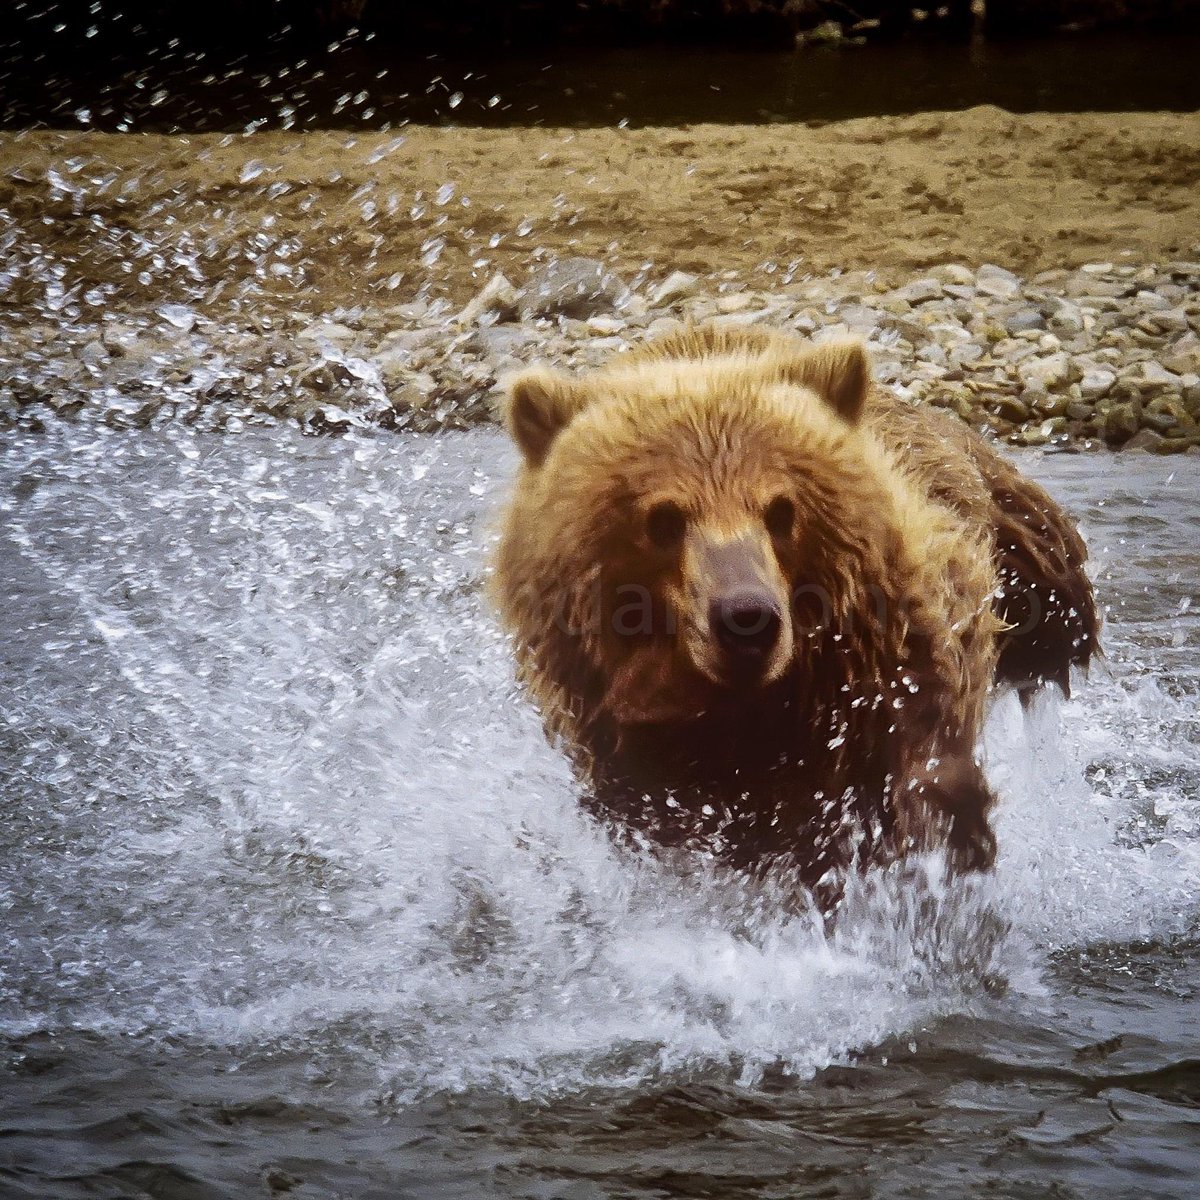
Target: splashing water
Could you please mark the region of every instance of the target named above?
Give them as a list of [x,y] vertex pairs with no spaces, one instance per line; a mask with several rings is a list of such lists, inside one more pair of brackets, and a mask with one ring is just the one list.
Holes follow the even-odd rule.
[[1002,698],[987,728],[988,771],[1001,796],[995,876],[944,887],[933,863],[866,879],[833,932],[702,865],[626,858],[579,814],[571,775],[512,682],[508,652],[479,593],[490,517],[513,464],[498,434],[306,439],[285,428],[219,439],[174,427],[142,435],[60,426],[43,436],[14,435],[0,451],[0,548],[8,616],[0,699],[4,798],[0,1028],[12,1043],[85,1033],[106,1043],[217,1048],[236,1062],[297,1055],[330,1086],[349,1086],[393,1112],[443,1096],[486,1094],[540,1102],[598,1087],[619,1094],[707,1079],[751,1089],[857,1060],[896,1039],[931,1040],[945,1018],[1017,1024],[1058,1004],[1058,974],[1137,945],[1193,944],[1200,910],[1197,611],[1188,601],[1198,555],[1178,540],[1195,513],[1195,491],[1149,458],[1096,473],[1093,460],[1043,460],[1038,467],[1085,517],[1101,596],[1110,606],[1108,661],[1066,706],[1046,697],[1029,716]]

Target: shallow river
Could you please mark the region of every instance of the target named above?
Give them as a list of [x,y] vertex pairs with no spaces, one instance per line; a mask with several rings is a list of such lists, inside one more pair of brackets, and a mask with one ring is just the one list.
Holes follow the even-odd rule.
[[4,815],[0,831],[0,1195],[18,1197],[723,1197],[1196,1197],[1200,1167],[1200,547],[1200,463],[1138,456],[1033,458],[1028,464],[1083,520],[1107,617],[1107,661],[1069,704],[996,705],[986,739],[990,775],[1001,796],[995,877],[946,890],[929,881],[872,879],[832,935],[703,869],[623,859],[576,810],[570,774],[513,688],[507,653],[479,593],[482,549],[513,459],[497,434],[304,440],[286,429],[219,438],[178,429],[136,435],[62,426],[0,442],[0,782]]

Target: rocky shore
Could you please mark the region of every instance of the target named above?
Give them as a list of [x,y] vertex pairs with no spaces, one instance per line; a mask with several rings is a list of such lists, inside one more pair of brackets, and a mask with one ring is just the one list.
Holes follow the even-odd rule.
[[506,373],[534,360],[583,369],[682,320],[769,324],[818,338],[849,332],[869,339],[882,381],[916,402],[944,406],[994,437],[1020,445],[1191,450],[1198,436],[1200,283],[1198,114],[1026,114],[982,109],[807,124],[629,129],[414,127],[377,133],[109,134],[39,130],[0,135],[0,425],[29,427],[60,418],[136,427],[176,420],[216,431],[287,419],[315,432],[370,426],[428,431],[490,421]]
[[463,307],[444,298],[338,308],[323,316],[277,311],[253,319],[211,318],[190,305],[170,303],[138,312],[110,313],[98,321],[10,323],[0,352],[0,427],[36,428],[54,419],[95,421],[127,429],[174,421],[217,432],[287,419],[316,434],[373,426],[430,432],[493,421],[506,374],[532,361],[583,369],[682,322],[776,326],[820,339],[853,333],[869,341],[881,381],[912,401],[949,409],[986,434],[1014,445],[1067,449],[1128,449],[1200,455],[1200,262],[1095,262],[1073,269],[1043,270],[1025,279],[999,266],[938,265],[895,284],[863,271],[836,272],[764,289],[747,289],[735,280],[677,272],[631,285],[598,259],[552,259],[516,285],[498,273]]

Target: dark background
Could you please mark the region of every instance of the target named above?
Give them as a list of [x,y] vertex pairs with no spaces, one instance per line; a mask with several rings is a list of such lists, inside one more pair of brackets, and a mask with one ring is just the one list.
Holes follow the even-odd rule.
[[477,124],[632,124],[820,119],[997,104],[1014,111],[1174,109],[1200,108],[1196,73],[1200,0],[988,0],[987,5],[960,0],[923,10],[892,0],[303,0],[10,0],[0,38],[0,125],[166,131],[333,127],[386,128],[407,122]]

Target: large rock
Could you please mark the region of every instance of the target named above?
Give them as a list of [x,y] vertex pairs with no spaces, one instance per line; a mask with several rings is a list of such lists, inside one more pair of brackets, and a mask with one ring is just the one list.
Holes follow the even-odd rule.
[[1157,430],[1165,434],[1174,432],[1178,434],[1193,432],[1197,424],[1179,397],[1159,396],[1145,405],[1142,418],[1143,425]]
[[460,324],[465,325],[475,324],[486,314],[492,314],[496,319],[501,320],[515,316],[518,308],[519,294],[504,274],[498,271],[473,299],[460,312],[457,319]]
[[1106,442],[1113,446],[1123,445],[1139,432],[1140,424],[1140,407],[1131,402],[1114,404],[1104,416],[1103,435]]
[[1163,391],[1180,392],[1182,382],[1179,376],[1167,370],[1155,361],[1148,361],[1140,364],[1140,375],[1133,378],[1135,386],[1143,393],[1155,393]]
[[1140,430],[1121,446],[1122,451],[1140,451],[1154,453],[1158,453],[1162,444],[1165,440],[1162,434],[1146,428]]
[[600,261],[580,257],[553,260],[532,272],[521,292],[520,309],[523,319],[539,316],[566,316],[582,319],[611,311],[625,303],[631,294],[626,284]]
[[1132,450],[1139,450],[1162,455],[1189,453],[1200,444],[1200,438],[1195,435],[1173,436],[1164,436],[1151,430],[1143,429],[1121,447],[1121,451]]
[[1030,406],[1020,398],[1013,396],[1003,396],[995,403],[995,411],[1001,418],[1014,424],[1022,424],[1032,416]]

